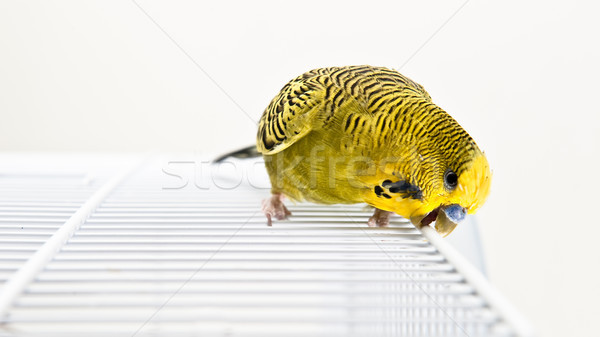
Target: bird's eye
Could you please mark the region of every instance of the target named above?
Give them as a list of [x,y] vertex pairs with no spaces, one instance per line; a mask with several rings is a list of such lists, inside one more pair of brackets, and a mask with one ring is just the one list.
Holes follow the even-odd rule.
[[445,172],[444,177],[444,184],[447,190],[451,191],[455,189],[458,183],[458,176],[450,169],[449,169]]

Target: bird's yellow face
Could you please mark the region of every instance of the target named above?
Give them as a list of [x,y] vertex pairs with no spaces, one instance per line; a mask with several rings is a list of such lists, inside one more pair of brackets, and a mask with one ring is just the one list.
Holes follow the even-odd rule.
[[491,181],[491,173],[488,162],[484,154],[477,149],[469,161],[461,166],[456,172],[450,167],[444,167],[438,164],[424,165],[411,173],[402,175],[410,179],[398,179],[398,174],[384,168],[375,175],[369,182],[373,188],[366,196],[365,201],[369,204],[380,209],[394,212],[410,220],[417,227],[428,225],[434,221],[436,222],[436,229],[441,235],[445,236],[451,233],[466,214],[473,214],[483,205],[489,193]]

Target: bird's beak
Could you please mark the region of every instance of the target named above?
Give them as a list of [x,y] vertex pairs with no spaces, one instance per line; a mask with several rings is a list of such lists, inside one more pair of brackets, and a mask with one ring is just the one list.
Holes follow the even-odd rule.
[[456,227],[465,217],[467,213],[465,208],[457,204],[445,206],[440,207],[440,211],[437,216],[435,226],[437,232],[444,237],[450,234]]
[[435,221],[435,229],[441,236],[445,237],[450,234],[465,217],[467,212],[465,208],[457,204],[450,205],[442,205],[426,215],[414,217],[411,218],[411,222],[418,228],[428,225],[434,221]]

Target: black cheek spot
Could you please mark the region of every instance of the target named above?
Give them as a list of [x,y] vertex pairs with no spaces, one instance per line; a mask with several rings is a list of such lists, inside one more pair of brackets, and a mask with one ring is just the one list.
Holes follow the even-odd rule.
[[391,196],[385,193],[383,193],[382,196],[388,199],[391,199]]
[[388,189],[390,193],[400,193],[403,198],[422,199],[423,195],[422,191],[419,187],[408,182],[400,180],[400,181],[390,184]]
[[381,196],[381,195],[383,192],[383,190],[381,186],[375,186],[374,191],[377,196]]
[[404,192],[408,191],[411,187],[411,184],[407,182],[400,181],[397,183],[388,190],[392,193],[397,193]]
[[390,180],[385,180],[384,182],[383,180],[382,186],[386,188],[390,186],[391,184],[392,186],[392,181]]

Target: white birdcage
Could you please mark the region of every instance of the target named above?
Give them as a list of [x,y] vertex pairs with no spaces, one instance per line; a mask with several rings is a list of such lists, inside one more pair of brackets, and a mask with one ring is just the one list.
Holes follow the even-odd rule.
[[0,336],[326,336],[531,336],[530,327],[489,284],[480,272],[482,265],[476,233],[470,230],[451,235],[465,253],[466,258],[430,228],[419,231],[401,217],[394,217],[389,228],[370,228],[365,225],[371,212],[360,205],[289,204],[293,217],[268,227],[260,208],[261,199],[269,194],[261,166],[246,160],[241,176],[212,170],[210,181],[204,181],[207,167],[196,159],[171,161],[159,155],[136,164],[129,158],[65,156],[3,156],[0,171],[0,309],[1,316]]

